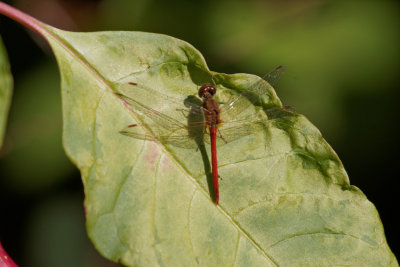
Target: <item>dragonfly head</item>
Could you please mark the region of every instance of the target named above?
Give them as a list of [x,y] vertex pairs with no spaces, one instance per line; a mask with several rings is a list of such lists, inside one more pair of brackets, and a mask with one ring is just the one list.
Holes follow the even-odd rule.
[[210,98],[214,96],[216,92],[216,87],[212,86],[214,85],[207,84],[205,84],[201,86],[198,93],[201,98]]

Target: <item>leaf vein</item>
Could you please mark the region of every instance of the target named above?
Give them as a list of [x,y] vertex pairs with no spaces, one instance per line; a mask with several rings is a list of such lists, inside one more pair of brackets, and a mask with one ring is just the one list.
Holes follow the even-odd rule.
[[373,246],[369,243],[356,236],[351,235],[346,233],[334,232],[311,232],[309,233],[295,234],[287,237],[272,244],[268,247],[267,246],[266,250],[269,250],[280,243],[285,242],[291,239],[305,236],[322,235],[334,235],[348,237],[358,240],[364,243],[373,248],[376,248],[376,246]]
[[156,247],[157,243],[160,242],[157,231],[155,221],[156,213],[157,209],[156,205],[157,199],[157,183],[159,175],[160,163],[162,157],[163,156],[159,155],[158,160],[155,167],[154,178],[154,186],[153,203],[152,222],[154,239],[153,248],[159,264],[163,267],[162,258],[159,252]]
[[193,193],[189,202],[189,206],[187,215],[188,227],[189,236],[191,248],[194,258],[195,259],[196,257],[194,249],[192,234],[191,223],[190,215],[191,215],[193,200],[196,194],[197,190],[198,189],[194,189],[193,192]]
[[[252,203],[246,207],[240,208],[236,211],[234,213],[236,218],[240,213],[254,206],[268,202],[272,203],[273,198],[284,196],[289,196],[291,195],[304,197],[305,196],[315,197],[322,198],[328,198],[333,200],[336,201],[349,200],[346,198],[339,199],[330,195],[322,194],[318,194],[307,192],[299,192],[301,193],[293,192],[283,192],[285,193],[280,193],[270,194],[269,198],[267,194],[267,199],[264,199],[260,201]],[[355,199],[353,198],[348,199],[352,201]]]
[[263,249],[262,249],[261,245],[251,238],[251,235],[242,228],[239,223],[235,220],[229,215],[227,213],[221,206],[218,206],[218,207],[221,212],[232,224],[237,230],[245,236],[248,240],[264,257],[265,258],[269,260],[271,264],[272,264],[275,266],[279,266],[272,257],[271,255],[267,254],[267,252]]
[[237,240],[235,246],[234,256],[233,259],[232,266],[236,266],[235,265],[237,258],[238,251],[240,239],[240,234],[238,230]]
[[255,158],[247,159],[247,158],[243,160],[232,162],[225,164],[218,165],[219,169],[220,168],[228,167],[233,165],[234,166],[239,164],[248,162],[249,161],[257,161],[270,158],[278,157],[284,155],[288,155],[292,152],[285,152],[287,153],[270,154],[263,156]]
[[[123,187],[125,186],[129,176],[133,173],[132,172],[136,167],[139,161],[138,158],[140,157],[138,157],[129,165],[131,166],[129,170],[125,176],[123,178],[117,190],[114,201],[112,209],[113,212],[120,197]],[[144,145],[143,146],[142,144],[141,149],[138,153],[139,154],[143,153]]]

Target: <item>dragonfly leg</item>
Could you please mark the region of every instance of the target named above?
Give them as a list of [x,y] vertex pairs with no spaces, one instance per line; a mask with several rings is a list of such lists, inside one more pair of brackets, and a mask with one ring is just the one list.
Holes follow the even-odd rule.
[[180,111],[185,118],[186,116],[186,118],[192,113],[196,114],[201,111],[201,108],[192,107],[190,110],[186,109],[176,109],[176,111]]
[[219,129],[220,128],[216,128],[218,129],[218,132],[220,137],[225,143],[226,145],[228,143],[224,138],[221,133]]
[[180,111],[184,117],[186,117],[189,115],[185,114],[185,112],[188,113],[188,111],[184,109],[176,109],[176,111]]
[[212,82],[215,87],[217,86],[213,78],[214,76],[212,73],[211,80]]

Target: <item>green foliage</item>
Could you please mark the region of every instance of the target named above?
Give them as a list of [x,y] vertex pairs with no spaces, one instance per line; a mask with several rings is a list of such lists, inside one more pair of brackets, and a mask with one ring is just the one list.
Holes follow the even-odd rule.
[[2,145],[6,127],[8,114],[12,93],[13,83],[7,56],[3,43],[0,37],[0,149]]
[[[177,98],[195,93],[199,85],[212,77],[201,54],[187,43],[164,35],[135,32],[115,32],[75,33],[62,31],[46,26],[46,35],[56,55],[62,78],[64,145],[68,155],[81,171],[86,194],[87,230],[98,251],[108,258],[130,266],[152,266],[156,265],[175,266],[283,266],[308,265],[398,266],[386,243],[382,227],[375,208],[358,189],[350,185],[345,171],[336,154],[324,140],[318,130],[302,115],[278,120],[261,131],[227,144],[219,149],[221,183],[220,190],[220,207],[216,206],[211,200],[207,177],[209,150],[187,149],[125,137],[118,132],[129,124],[143,122],[141,117],[127,107],[117,94],[125,82],[136,81]],[[234,75],[216,74],[219,85],[224,88],[221,98],[232,91],[239,91],[249,86],[255,79],[253,75],[241,74]],[[277,106],[280,102],[270,87],[266,105]],[[137,97],[151,106],[151,95],[137,93]],[[144,133],[153,130],[142,124]]]

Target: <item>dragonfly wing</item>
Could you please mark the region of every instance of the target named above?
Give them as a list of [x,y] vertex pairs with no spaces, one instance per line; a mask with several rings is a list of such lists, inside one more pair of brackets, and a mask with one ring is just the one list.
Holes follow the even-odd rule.
[[217,133],[217,146],[221,146],[241,138],[255,133],[263,128],[263,125],[261,121],[259,123],[255,122],[249,123],[244,123],[239,126],[225,127],[221,128]]
[[183,130],[177,130],[172,132],[168,135],[161,135],[164,133],[155,131],[148,134],[144,134],[137,125],[132,125],[119,132],[122,134],[137,139],[151,141],[158,141],[164,144],[170,144],[178,147],[187,148],[197,148],[198,146],[196,140],[194,136],[190,136]]
[[287,117],[292,117],[297,115],[297,113],[294,107],[292,106],[284,106],[282,107],[277,107],[269,109],[264,109],[265,114],[268,116],[268,120],[272,120],[279,119]]
[[160,126],[167,130],[170,129],[182,128],[186,126],[185,125],[177,120],[174,119],[164,114],[145,105],[134,99],[124,95],[119,95],[120,98],[127,103],[132,110],[132,111],[137,113],[150,119],[155,125]]
[[[183,99],[178,99],[169,95],[163,94],[158,91],[151,88],[140,83],[135,83],[132,82],[123,84],[119,88],[119,94],[131,99],[135,100],[140,103],[146,103],[150,106],[157,106],[159,110],[157,111],[163,112],[162,108],[166,107],[169,113],[174,113],[174,118],[178,118],[183,115],[186,118],[187,114],[198,113],[198,114],[203,112],[202,101],[198,98],[193,95],[188,95]],[[150,114],[153,109],[151,109]]]
[[[147,133],[143,135],[143,130],[135,124],[120,131],[120,133],[137,139],[153,141],[158,141],[164,144],[169,144],[180,147],[187,148],[197,148],[196,141],[201,139],[204,134],[204,117],[202,107],[196,104],[199,99],[193,96],[189,96],[183,101],[174,98],[160,93],[148,87],[134,83],[129,83],[121,87],[119,91],[120,98],[129,106],[131,110],[139,115],[142,123],[147,129]],[[154,109],[144,104],[148,100],[160,109],[158,110]],[[166,112],[172,116],[169,116],[159,110],[166,108]]]
[[273,70],[269,72],[265,75],[264,74],[263,79],[267,81],[270,85],[274,86],[280,79],[281,77],[285,72],[287,68],[285,67],[287,66],[280,65]]
[[228,123],[223,124],[219,131],[217,135],[218,141],[217,145],[222,145],[238,139],[265,129],[273,124],[278,127],[291,127],[291,123],[287,120],[297,115],[293,107],[286,106],[281,108],[279,107],[263,110],[267,116],[266,118],[262,118],[251,121],[245,119],[232,121]]
[[222,106],[221,111],[222,116],[227,120],[231,120],[235,118],[250,116],[252,114],[247,114],[243,111],[250,109],[249,108],[254,105],[260,105],[270,98],[271,92],[270,86],[276,83],[287,69],[283,66],[279,66],[272,71],[268,73],[262,78],[261,78],[256,82],[252,84],[249,88],[245,90],[237,97]]

